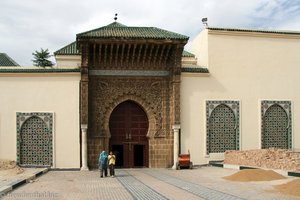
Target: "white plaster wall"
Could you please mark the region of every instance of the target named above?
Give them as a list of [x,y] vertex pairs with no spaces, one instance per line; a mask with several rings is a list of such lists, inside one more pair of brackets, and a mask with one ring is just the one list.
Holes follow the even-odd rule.
[[[196,57],[198,62],[197,64],[203,67],[207,67],[208,65],[208,31],[209,30],[205,29],[204,30],[200,32],[198,36],[196,36],[192,43],[190,51],[194,53]],[[194,44],[198,44],[199,45],[194,45]]]
[[[300,37],[285,36],[280,38],[278,35],[265,34],[231,35],[222,35],[211,33],[208,36],[208,64],[210,76],[190,76],[187,74],[182,74],[181,92],[181,127],[182,151],[186,151],[190,149],[192,158],[195,164],[203,164],[215,159],[222,158],[224,155],[212,154],[208,157],[205,157],[206,133],[205,100],[240,100],[240,150],[260,149],[260,100],[288,100],[292,101],[293,135],[293,149],[300,150],[300,124],[296,122],[300,121],[300,90],[297,88],[300,84],[299,73],[300,75]],[[194,48],[202,45],[199,43],[193,43]]]
[[0,104],[0,158],[5,159],[16,160],[16,112],[54,112],[54,123],[53,128],[54,132],[53,153],[55,168],[80,168],[80,150],[79,135],[80,131],[79,124],[79,89],[80,73],[68,74],[44,74],[0,74],[0,89],[1,93]]
[[60,68],[69,67],[80,67],[81,63],[81,55],[56,55],[55,58],[56,62],[56,66]]

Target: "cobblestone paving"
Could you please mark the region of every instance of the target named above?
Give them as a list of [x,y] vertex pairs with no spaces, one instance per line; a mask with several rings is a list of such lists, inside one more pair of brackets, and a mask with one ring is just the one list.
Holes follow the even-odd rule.
[[51,171],[46,174],[40,177],[33,182],[20,187],[16,189],[12,192],[3,197],[3,200],[48,200],[106,200],[130,200],[134,199],[131,195],[122,185],[117,179],[109,177],[100,178],[100,173],[97,171]]
[[230,181],[223,179],[223,177],[231,175],[237,172],[239,170],[231,169],[227,169],[216,167],[201,167],[201,168],[190,170],[170,170],[166,169],[164,170],[160,170],[152,169],[154,172],[163,173],[172,177],[178,178],[198,185],[204,186],[208,188],[245,199],[250,200],[300,200],[300,197],[282,194],[275,190],[273,186],[278,185],[284,184],[288,182],[298,178],[292,177],[288,177],[287,179],[283,179],[270,181],[246,182]]
[[204,199],[211,200],[218,200],[222,199],[227,200],[239,200],[243,199],[232,195],[221,192],[199,185],[170,176],[169,176],[165,174],[156,172],[149,170],[145,170],[144,173],[148,174],[154,177],[167,183],[175,186],[181,189],[185,190],[194,194]]
[[108,200],[157,199],[166,199],[179,200],[186,199],[190,200],[203,199],[219,199],[223,200],[239,199],[262,200],[300,200],[300,197],[281,194],[273,189],[273,185],[283,184],[294,179],[289,177],[289,178],[282,180],[259,182],[231,182],[224,179],[222,177],[230,175],[238,171],[220,168],[204,167],[199,169],[187,170],[155,169],[117,169],[115,178],[110,177],[100,178],[99,171],[51,171],[39,177],[33,181],[17,188],[0,199],[7,200],[13,199],[16,200],[27,200],[32,199],[41,200],[95,200],[99,199],[104,200]]
[[123,171],[118,171],[118,175],[117,178],[122,184],[132,195],[135,199],[151,200],[155,199],[156,200],[164,200],[168,199],[158,193],[154,190],[147,186],[137,179],[132,176],[131,176],[126,172],[122,170]]
[[[24,177],[28,177],[32,176],[37,173],[43,170],[46,170],[43,168],[25,168],[23,173],[18,174],[15,172],[13,172],[13,174],[9,176],[7,175],[4,175],[0,173],[0,188],[4,186],[12,184],[10,183],[15,181],[24,179]],[[11,170],[6,170],[8,174],[12,173],[13,169]]]
[[197,196],[187,191],[183,190],[180,189],[175,186],[169,184],[163,181],[161,181],[145,173],[143,173],[144,169],[139,170],[135,169],[133,170],[127,170],[128,173],[136,178],[140,181],[142,182],[164,196],[169,199],[175,199],[186,200],[184,199],[193,200],[198,200],[201,199]]

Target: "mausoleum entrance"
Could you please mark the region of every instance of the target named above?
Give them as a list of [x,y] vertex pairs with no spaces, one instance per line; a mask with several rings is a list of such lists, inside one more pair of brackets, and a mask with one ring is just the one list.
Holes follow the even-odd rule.
[[126,101],[119,104],[113,111],[110,117],[109,124],[109,128],[111,136],[109,143],[109,149],[113,151],[117,158],[116,166],[129,168],[136,167],[148,167],[148,140],[147,135],[149,123],[148,118],[144,110],[136,103],[132,101]]
[[180,124],[180,91],[181,59],[184,46],[189,38],[183,35],[153,27],[131,27],[115,22],[106,26],[79,34],[77,34],[77,47],[81,54],[80,112],[82,159],[82,169],[97,168],[99,153],[103,150],[108,151],[113,150],[117,154],[117,164],[121,167],[172,167],[174,158],[174,136],[172,126]]

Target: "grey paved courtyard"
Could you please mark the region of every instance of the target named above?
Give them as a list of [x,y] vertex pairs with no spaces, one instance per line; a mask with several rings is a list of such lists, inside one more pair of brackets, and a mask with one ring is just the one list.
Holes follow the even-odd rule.
[[225,199],[223,200],[240,199],[283,200],[283,199],[300,200],[300,197],[284,195],[276,191],[272,186],[285,183],[297,178],[291,177],[281,180],[257,182],[236,182],[228,181],[222,178],[237,172],[237,170],[214,167],[202,167],[192,170],[150,169],[116,169],[116,177],[111,177],[99,178],[99,171],[50,171],[31,182],[19,187],[2,197],[3,200],[14,199],[44,199],[59,200],[63,199],[80,200],[91,199],[89,200],[100,199],[150,199],[186,199],[190,200],[197,199]]

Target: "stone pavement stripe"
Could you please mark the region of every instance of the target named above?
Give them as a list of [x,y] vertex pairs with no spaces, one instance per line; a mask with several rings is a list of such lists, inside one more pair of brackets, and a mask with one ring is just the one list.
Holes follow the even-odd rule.
[[45,173],[46,173],[50,170],[47,168],[43,170],[35,173],[34,175],[36,178],[44,174]]
[[242,200],[243,198],[238,197],[222,192],[218,191],[196,184],[182,180],[153,170],[145,170],[144,173],[145,173],[167,183],[192,193],[202,198],[209,200],[217,200],[221,199],[232,200]]
[[154,177],[144,173],[144,169],[130,169],[125,171],[129,173],[129,174],[133,176],[143,183],[159,193],[169,199],[176,200],[181,200],[185,199],[192,200],[200,200],[201,198],[187,191],[183,190],[182,190],[177,187],[155,178]]
[[167,198],[158,193],[146,185],[144,184],[134,177],[130,175],[126,172],[122,170],[120,170],[119,172],[118,170],[118,174],[117,178],[122,185],[128,190],[135,199],[142,200],[146,199],[153,200],[153,199],[158,200],[166,200]]

